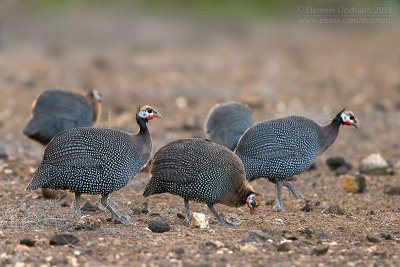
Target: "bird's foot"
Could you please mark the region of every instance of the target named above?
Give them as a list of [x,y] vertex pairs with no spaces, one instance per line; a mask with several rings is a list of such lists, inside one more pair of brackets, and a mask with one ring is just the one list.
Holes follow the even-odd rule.
[[278,204],[280,203],[275,204],[272,208],[271,206],[271,209],[276,209],[277,211],[286,212],[286,209],[282,206]]
[[217,226],[219,226],[228,227],[226,228],[233,226],[231,225],[224,220],[221,219],[217,224]]
[[289,193],[293,193],[296,197],[301,197],[299,198],[305,199],[304,195],[303,195],[295,185],[289,182],[284,182],[283,185],[284,186],[288,188],[289,192]]
[[128,225],[132,225],[132,224],[127,218],[123,217],[118,217],[114,216],[106,220],[112,222],[119,224],[119,223],[121,224]]
[[191,224],[191,219],[190,218],[186,218],[185,221],[186,222],[187,222],[190,227]]

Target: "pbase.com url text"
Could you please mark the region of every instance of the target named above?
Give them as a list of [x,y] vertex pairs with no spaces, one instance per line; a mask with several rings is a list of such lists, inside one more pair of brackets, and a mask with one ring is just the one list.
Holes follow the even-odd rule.
[[360,18],[339,18],[325,17],[313,18],[309,17],[303,18],[305,17],[299,17],[297,21],[301,24],[393,24],[395,19],[391,18],[384,18],[380,17],[372,18],[368,18],[364,17]]

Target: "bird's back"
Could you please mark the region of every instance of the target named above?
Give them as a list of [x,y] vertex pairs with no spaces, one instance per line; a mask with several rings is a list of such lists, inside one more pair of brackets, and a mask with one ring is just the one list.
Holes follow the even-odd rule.
[[31,119],[23,132],[28,136],[45,144],[49,142],[55,135],[61,131],[77,127],[88,127],[93,125],[95,121],[95,115],[92,103],[84,96],[76,93],[73,93],[60,90],[48,90],[41,94],[35,101],[32,107]]
[[287,178],[300,173],[308,169],[318,155],[322,154],[321,145],[321,126],[309,119],[297,116],[292,116],[283,118],[265,121],[255,125],[247,130],[243,135],[239,141],[235,152],[242,160],[245,167],[247,179],[252,180],[262,177],[269,178]]
[[119,189],[125,186],[130,179],[134,177],[147,161],[149,157],[148,149],[144,152],[143,148],[139,146],[133,141],[136,136],[119,130],[84,127],[67,130],[57,135],[49,144],[45,150],[42,161],[36,171],[34,177],[28,187],[28,189],[36,189],[40,187],[45,187],[53,189],[67,189],[73,192],[93,194],[105,194]]
[[226,148],[222,146],[204,139],[181,139],[170,143],[159,150],[154,156],[150,170],[151,178],[144,191],[145,196],[166,192],[179,195],[186,199],[214,204],[218,202],[228,194],[240,187],[245,180],[244,169],[239,158]]
[[242,104],[233,102],[228,102],[230,103],[220,104],[214,107],[210,112],[206,120],[205,129],[209,139],[232,150],[235,148],[238,141],[240,137],[249,127],[253,125],[253,121],[252,112],[248,107]]

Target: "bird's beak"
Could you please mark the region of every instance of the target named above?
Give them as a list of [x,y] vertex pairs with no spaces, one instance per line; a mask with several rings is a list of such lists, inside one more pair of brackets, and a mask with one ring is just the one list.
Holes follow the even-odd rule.
[[158,112],[155,110],[154,111],[154,117],[156,117],[162,119],[162,115]]
[[255,214],[255,209],[254,208],[250,208],[250,214],[253,215]]
[[356,128],[358,128],[358,124],[355,120],[354,124],[351,125],[354,126]]

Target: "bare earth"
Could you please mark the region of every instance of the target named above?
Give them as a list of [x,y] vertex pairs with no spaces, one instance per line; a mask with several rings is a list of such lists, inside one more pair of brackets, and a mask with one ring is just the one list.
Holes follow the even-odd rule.
[[[399,141],[400,121],[400,37],[395,28],[340,31],[334,28],[324,30],[313,28],[273,30],[263,25],[247,25],[237,24],[214,27],[212,22],[199,25],[147,19],[99,21],[94,18],[81,25],[72,19],[70,25],[14,21],[14,26],[4,25],[0,42],[0,153],[9,156],[0,160],[0,266],[48,266],[52,265],[99,266],[316,266],[400,266],[400,195],[383,194],[386,185],[400,185],[399,173],[400,151]],[[103,93],[103,114],[97,126],[117,128],[132,132],[137,130],[133,115],[138,105],[149,104],[162,113],[163,119],[149,122],[155,151],[172,140],[188,137],[205,137],[202,127],[209,109],[218,102],[232,100],[246,102],[253,109],[255,121],[295,114],[311,118],[323,124],[345,107],[353,111],[360,122],[360,128],[342,127],[337,142],[316,161],[317,169],[297,176],[295,183],[314,209],[310,212],[302,212],[305,202],[291,196],[284,189],[283,198],[287,213],[272,211],[270,201],[276,198],[275,186],[262,178],[252,185],[264,197],[255,215],[250,216],[247,206],[236,209],[216,204],[216,210],[243,221],[239,227],[226,228],[217,226],[215,219],[204,204],[191,203],[192,211],[205,213],[210,221],[210,229],[193,229],[176,215],[184,212],[183,199],[165,194],[143,199],[141,192],[148,179],[148,172],[141,172],[123,189],[111,195],[110,202],[121,214],[137,224],[126,226],[106,221],[110,215],[101,205],[98,196],[83,197],[82,205],[88,201],[101,207],[102,211],[89,214],[100,221],[100,228],[93,230],[75,230],[75,213],[72,194],[61,200],[44,200],[39,191],[24,190],[41,158],[43,147],[22,135],[22,130],[28,119],[31,102],[40,91],[57,88],[83,92],[95,87]],[[395,167],[395,175],[368,175],[366,192],[358,194],[345,193],[341,185],[341,177],[330,171],[325,161],[328,157],[341,156],[354,165],[349,174],[356,174],[363,158],[378,151]],[[56,233],[70,233],[79,238],[77,245],[49,246],[49,239]],[[171,227],[170,232],[154,233],[147,228],[148,222],[162,216],[166,217]],[[245,243],[249,230],[258,229],[270,235],[270,239]],[[18,244],[24,237],[37,241],[33,248]],[[330,247],[324,255],[315,255],[312,249],[326,245]],[[344,210],[344,215],[326,212],[334,204]],[[280,253],[277,249],[281,242],[289,242],[288,251]],[[369,242],[367,234],[379,237],[381,242]],[[139,212],[147,201],[149,213]]]

